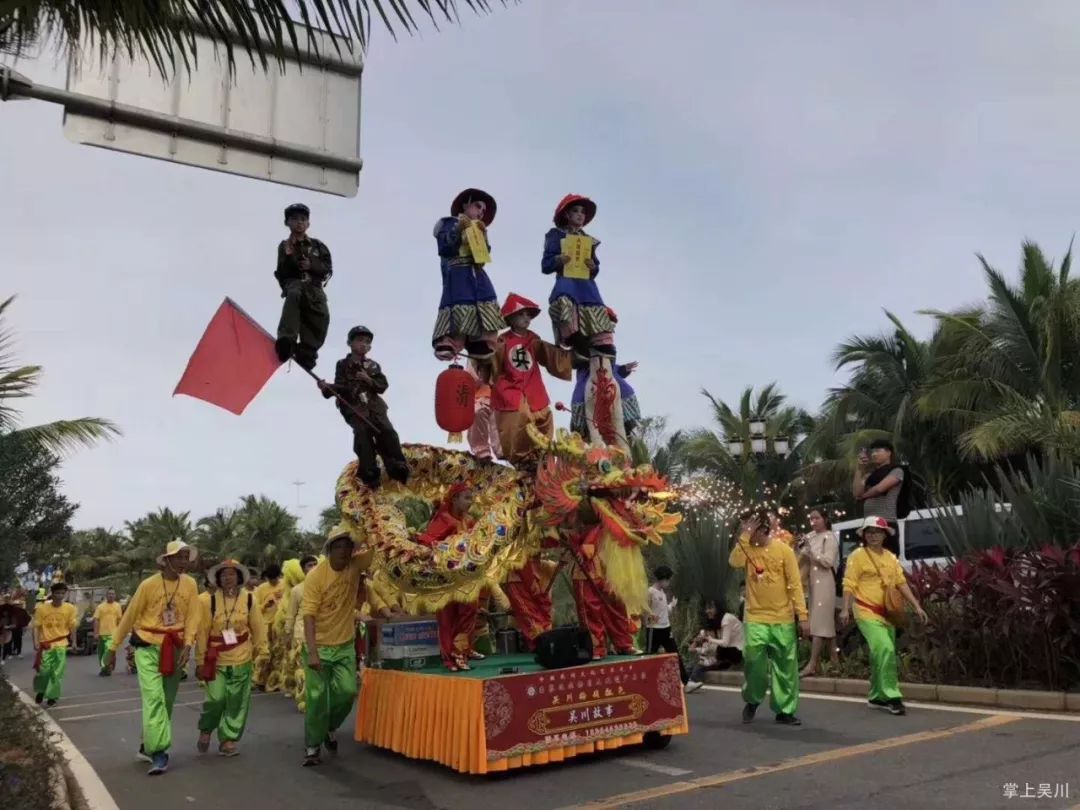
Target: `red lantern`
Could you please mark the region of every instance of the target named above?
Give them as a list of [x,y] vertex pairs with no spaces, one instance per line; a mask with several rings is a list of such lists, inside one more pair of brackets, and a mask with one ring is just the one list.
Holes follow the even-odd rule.
[[476,384],[474,378],[460,365],[454,364],[439,374],[436,382],[435,401],[435,415],[438,426],[452,434],[466,431],[473,425],[475,414],[475,400]]

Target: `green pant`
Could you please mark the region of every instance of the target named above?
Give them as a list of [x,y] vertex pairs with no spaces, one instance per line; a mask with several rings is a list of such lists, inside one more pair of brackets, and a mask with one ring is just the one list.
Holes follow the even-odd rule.
[[142,742],[146,753],[150,755],[167,751],[171,745],[171,715],[183,671],[178,662],[172,675],[165,678],[159,671],[161,652],[160,647],[152,646],[135,648],[135,659],[142,704]]
[[210,733],[216,730],[220,742],[238,741],[243,735],[250,707],[253,664],[249,662],[242,665],[219,667],[214,680],[208,682],[205,687],[206,696],[198,723],[199,732]]
[[111,635],[103,635],[98,637],[99,669],[104,672],[106,669],[105,661],[108,653],[111,640]]
[[46,700],[58,700],[61,695],[62,683],[66,667],[67,648],[55,647],[42,652],[40,668],[34,679],[34,686],[35,694],[42,694]]
[[872,619],[857,619],[856,624],[869,646],[871,666],[869,700],[887,701],[902,700],[902,694],[899,687],[895,635],[895,628],[886,622]]
[[770,680],[769,666],[771,661],[771,708],[778,714],[795,715],[799,701],[799,675],[796,624],[767,624],[748,622],[745,626],[745,640],[743,653],[745,678],[742,693],[743,700],[749,704],[757,705],[763,702]]
[[278,338],[292,342],[299,340],[299,345],[296,350],[298,360],[310,359],[313,363],[326,338],[330,319],[327,297],[322,287],[316,283],[293,280],[286,283],[284,290],[284,304],[278,328]]
[[329,734],[335,731],[349,715],[358,690],[355,645],[350,642],[342,645],[317,648],[322,670],[315,670],[309,667],[306,647],[302,652],[304,662],[306,702],[305,725],[305,745],[310,748],[316,747],[325,742]]

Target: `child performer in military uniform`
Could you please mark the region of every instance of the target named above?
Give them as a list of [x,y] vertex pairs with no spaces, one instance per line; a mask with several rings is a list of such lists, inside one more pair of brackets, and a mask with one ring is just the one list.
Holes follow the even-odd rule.
[[497,201],[489,194],[479,189],[465,189],[452,202],[449,217],[441,218],[435,225],[434,233],[441,262],[442,292],[432,342],[437,359],[448,361],[464,350],[474,357],[488,357],[492,351],[496,334],[502,327],[496,292],[484,268],[490,260],[490,244],[486,231],[494,221]]
[[52,584],[50,599],[36,605],[32,625],[32,637],[36,654],[33,668],[37,673],[34,679],[35,702],[40,705],[44,699],[51,708],[60,699],[68,649],[74,646],[77,623],[77,611],[75,605],[65,602],[69,588],[62,581]]
[[148,775],[159,775],[167,770],[172,739],[171,716],[181,677],[195,642],[201,611],[196,581],[185,573],[197,557],[197,550],[179,539],[167,543],[165,552],[156,558],[161,571],[143,580],[128,605],[112,640],[106,665],[111,667],[117,649],[130,633],[142,702],[142,741],[138,757],[151,763]]
[[284,303],[275,346],[278,356],[283,362],[294,356],[299,365],[309,370],[315,367],[318,352],[325,341],[329,324],[328,302],[324,289],[333,272],[330,251],[324,243],[307,235],[311,213],[305,204],[292,204],[285,209],[285,223],[290,231],[290,237],[279,244],[275,276],[281,287]]
[[262,614],[254,596],[242,588],[250,574],[248,569],[236,560],[228,559],[213,567],[207,574],[219,586],[206,603],[200,601],[202,612],[198,633],[197,659],[199,680],[205,684],[205,698],[198,724],[200,734],[196,749],[201,753],[208,751],[213,732],[217,731],[220,754],[229,757],[238,755],[237,744],[244,732],[250,706],[254,657],[267,647],[267,636]]
[[554,422],[550,408],[550,399],[540,372],[541,365],[558,379],[569,380],[571,376],[571,353],[544,341],[529,329],[531,321],[540,314],[540,308],[532,301],[516,294],[510,294],[500,312],[510,328],[498,337],[492,361],[494,372],[491,401],[496,420],[503,459],[516,466],[529,463],[536,457],[537,449],[527,434],[526,427],[530,422],[547,437],[554,436]]
[[771,691],[771,704],[777,724],[802,725],[796,715],[799,699],[798,632],[809,637],[809,619],[796,556],[791,547],[770,535],[768,514],[756,514],[743,523],[737,543],[728,560],[732,569],[745,569],[746,595],[744,661],[745,680],[742,693],[745,704],[742,717],[744,723],[751,722],[767,691]]
[[614,355],[614,325],[595,280],[600,268],[596,250],[601,242],[585,232],[584,227],[596,216],[597,204],[587,197],[570,193],[559,202],[553,218],[555,227],[549,230],[545,237],[541,268],[544,274],[555,274],[556,280],[549,298],[549,308],[556,339],[559,345],[573,348],[579,359],[587,361],[592,354]]
[[339,411],[354,432],[354,450],[358,459],[358,475],[362,482],[373,489],[380,485],[381,475],[377,454],[386,466],[389,477],[404,484],[408,481],[409,470],[401,448],[399,437],[388,417],[388,408],[381,396],[388,388],[388,381],[379,364],[368,357],[373,337],[372,331],[362,325],[351,328],[348,334],[349,355],[337,362],[334,385],[319,381],[319,387],[326,399],[337,394]]

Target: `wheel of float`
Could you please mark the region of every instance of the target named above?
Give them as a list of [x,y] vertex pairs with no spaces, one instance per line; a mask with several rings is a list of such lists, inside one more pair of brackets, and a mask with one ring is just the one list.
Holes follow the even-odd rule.
[[672,736],[655,731],[645,732],[643,739],[643,745],[646,749],[653,750],[661,750],[666,748],[672,743]]

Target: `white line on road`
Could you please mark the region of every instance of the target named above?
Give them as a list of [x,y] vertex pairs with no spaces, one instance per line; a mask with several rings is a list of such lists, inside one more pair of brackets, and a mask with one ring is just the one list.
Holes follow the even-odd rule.
[[[1080,715],[1072,714],[1020,711],[996,708],[982,708],[918,702],[904,702],[907,707],[943,712],[1012,717],[1024,719],[1045,720],[1080,723]],[[864,698],[849,696],[809,693],[800,693],[800,699],[820,700],[861,704],[865,705],[868,701]],[[738,693],[742,690],[737,687],[706,685],[701,690]]]
[[613,761],[619,764],[651,771],[672,777],[683,776],[693,772],[690,770],[657,764],[645,759],[630,757],[619,757]]
[[[84,715],[78,715],[70,717],[59,717],[55,719],[59,722],[62,723],[122,715],[126,714],[139,713],[142,711],[141,707],[133,709],[123,710]],[[174,708],[196,706],[201,706],[203,702],[201,699],[197,701],[178,703],[174,704]],[[250,696],[253,698],[272,693],[254,693]]]
[[[83,703],[68,704],[64,703],[53,707],[52,711],[69,710],[74,709],[136,701],[141,699],[139,693],[137,692],[130,697],[126,698],[119,698],[101,701],[95,701]],[[182,692],[178,692],[178,696],[183,697],[191,695],[199,694],[203,691],[197,688]]]

